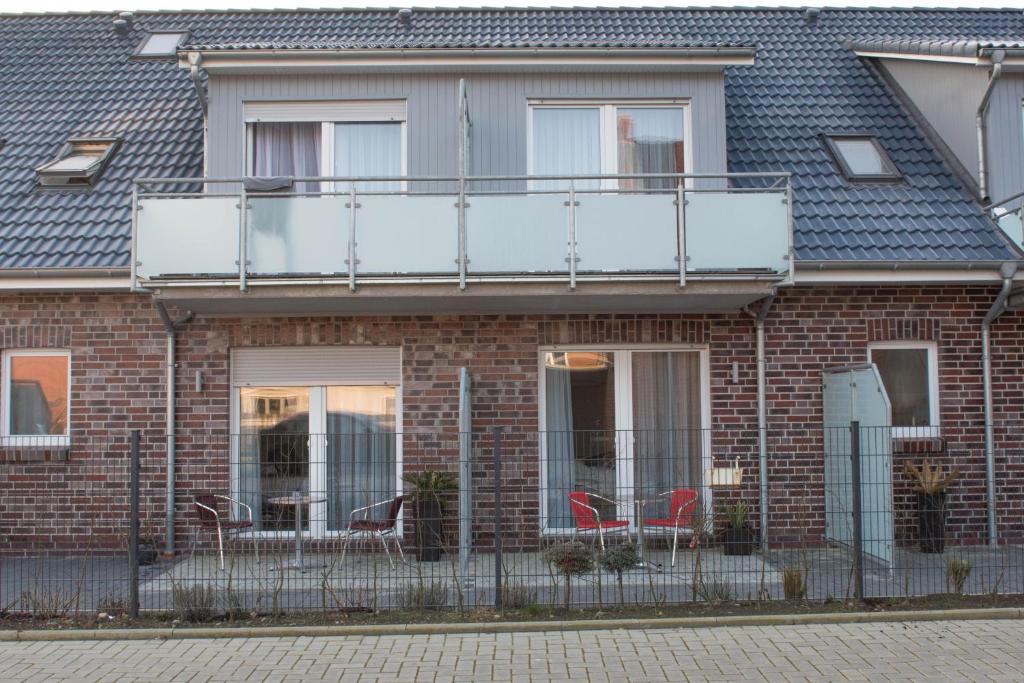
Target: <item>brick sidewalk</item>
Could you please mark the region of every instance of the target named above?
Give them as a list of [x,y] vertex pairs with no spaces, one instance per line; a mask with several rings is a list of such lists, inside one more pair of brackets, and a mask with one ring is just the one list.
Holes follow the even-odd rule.
[[292,681],[315,680],[368,681],[659,681],[704,680],[798,681],[889,680],[1024,680],[1024,621],[999,620],[755,627],[459,635],[124,641],[91,641],[0,643],[0,681]]

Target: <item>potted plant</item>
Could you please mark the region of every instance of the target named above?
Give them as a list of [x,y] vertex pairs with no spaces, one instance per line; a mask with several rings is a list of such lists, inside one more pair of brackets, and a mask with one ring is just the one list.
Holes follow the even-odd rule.
[[458,480],[452,472],[432,470],[423,472],[405,474],[402,479],[413,488],[409,495],[413,499],[416,518],[415,523],[417,543],[417,561],[438,562],[441,556],[442,522],[447,494],[458,489]]
[[943,474],[943,467],[938,464],[933,465],[926,458],[919,468],[910,463],[905,464],[905,473],[914,481],[914,491],[917,493],[920,549],[921,553],[943,553],[945,544],[946,493],[949,487],[959,477],[959,470],[955,469],[947,474]]
[[741,501],[725,507],[727,526],[724,532],[724,554],[732,556],[746,556],[752,554],[755,546],[754,531],[749,522],[750,506]]

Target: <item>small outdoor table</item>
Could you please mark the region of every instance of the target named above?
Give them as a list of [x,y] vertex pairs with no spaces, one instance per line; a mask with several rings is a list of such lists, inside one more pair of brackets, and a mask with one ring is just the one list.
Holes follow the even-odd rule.
[[637,549],[639,560],[635,566],[638,568],[652,568],[658,572],[662,572],[662,564],[649,561],[645,559],[644,529],[645,525],[644,522],[643,507],[650,503],[659,502],[656,500],[651,500],[635,498],[634,501],[636,511]]
[[285,564],[283,568],[290,569],[305,570],[302,551],[302,506],[316,504],[327,502],[325,497],[313,497],[309,495],[304,495],[296,489],[290,496],[280,496],[267,499],[268,503],[280,506],[294,505],[295,511],[295,555],[294,559]]

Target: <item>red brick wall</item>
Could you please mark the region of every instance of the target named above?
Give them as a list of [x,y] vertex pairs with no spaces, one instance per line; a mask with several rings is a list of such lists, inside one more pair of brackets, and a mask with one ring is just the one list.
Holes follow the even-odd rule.
[[[536,530],[539,476],[535,443],[521,434],[537,429],[538,344],[696,343],[710,346],[713,452],[722,465],[737,456],[749,472],[757,472],[756,375],[753,326],[747,315],[561,315],[338,317],[247,319],[198,317],[179,334],[178,374],[179,542],[186,543],[191,491],[227,488],[229,433],[229,349],[238,346],[363,344],[401,345],[403,352],[403,407],[405,439],[405,469],[456,468],[458,369],[467,365],[473,374],[474,431],[502,426],[521,435],[508,438],[504,471],[506,518],[513,529]],[[938,342],[945,460],[956,464],[963,473],[951,496],[950,535],[965,542],[984,539],[985,523],[979,323],[996,293],[996,287],[864,287],[800,289],[781,293],[767,321],[772,541],[782,543],[819,542],[823,532],[821,413],[821,368],[864,360],[869,340],[922,339]],[[147,532],[159,533],[162,518],[163,332],[147,298],[124,295],[25,295],[0,297],[2,348],[50,346],[72,349],[72,428],[76,439],[67,462],[13,462],[10,451],[0,457],[0,550],[80,542],[92,530],[109,545],[113,520],[123,519],[122,487],[99,476],[80,494],[82,478],[119,465],[125,450],[97,444],[125,438],[123,429],[144,427],[155,444],[146,450]],[[1017,446],[1024,403],[1023,315],[1011,312],[993,326],[994,397],[1001,444]],[[1012,537],[1024,536],[1024,478],[1018,450],[1001,450],[996,459],[1001,532]],[[896,457],[897,534],[903,539],[913,539],[911,499],[900,463],[913,455]],[[476,437],[477,474],[490,477],[486,436]],[[484,513],[475,531],[482,539],[491,533]],[[483,511],[489,504],[490,490],[480,490],[476,503]],[[756,480],[741,493],[756,503]],[[194,388],[197,369],[204,375],[203,390]]]
[[[67,349],[71,352],[71,416],[72,448],[42,451],[13,448],[11,440],[0,437],[0,552],[28,552],[35,548],[86,549],[97,552],[116,552],[125,545],[128,504],[128,429],[153,429],[160,424],[164,403],[163,378],[165,339],[149,297],[106,294],[73,295],[67,294],[0,295],[0,349],[44,348]],[[162,486],[164,449],[159,441],[145,449],[143,486],[147,489],[144,534],[157,534],[163,514]]]

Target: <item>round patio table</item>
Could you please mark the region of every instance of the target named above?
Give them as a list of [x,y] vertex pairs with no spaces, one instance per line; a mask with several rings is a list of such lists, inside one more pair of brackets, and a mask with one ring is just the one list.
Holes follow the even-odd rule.
[[285,564],[283,568],[302,570],[306,569],[303,562],[302,547],[302,506],[307,505],[312,505],[326,502],[326,498],[304,495],[296,489],[291,495],[268,498],[267,502],[274,505],[281,506],[295,505],[295,555],[294,559]]
[[650,568],[660,573],[663,569],[660,563],[650,561],[646,559],[645,545],[644,540],[644,522],[643,509],[645,505],[658,502],[657,499],[647,499],[635,498],[634,502],[636,510],[637,552],[640,561],[635,565],[638,568]]

